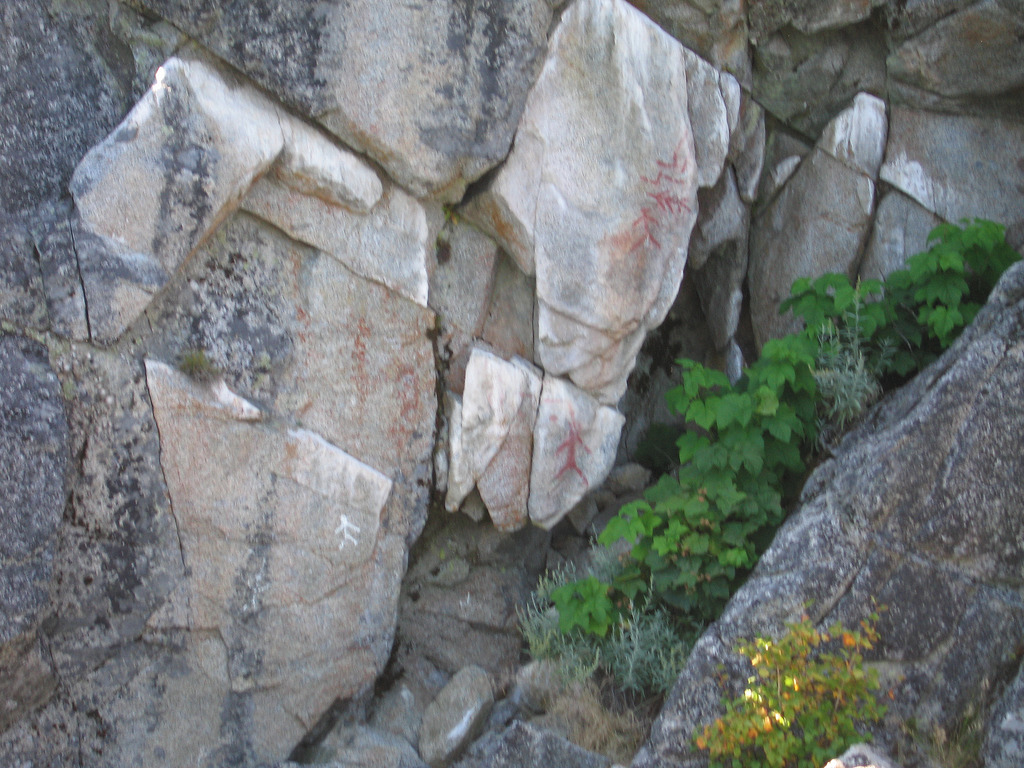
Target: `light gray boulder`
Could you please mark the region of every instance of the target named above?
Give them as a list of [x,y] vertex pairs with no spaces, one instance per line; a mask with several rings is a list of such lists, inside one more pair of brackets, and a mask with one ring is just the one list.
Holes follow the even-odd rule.
[[[983,710],[1019,666],[1013,651],[1024,628],[1024,612],[1019,599],[1024,523],[1019,503],[1022,473],[1017,449],[1024,423],[1014,395],[1022,384],[1020,325],[1024,316],[1024,266],[1017,264],[1006,273],[973,323],[944,355],[909,384],[880,403],[813,474],[803,490],[802,505],[784,525],[751,576],[696,645],[650,736],[633,763],[634,768],[705,765],[705,757],[691,751],[690,735],[721,714],[722,692],[740,693],[750,669],[733,650],[738,639],[777,635],[804,611],[823,627],[838,619],[850,627],[883,604],[878,625],[880,640],[866,661],[876,664],[889,712],[875,739],[885,747],[900,740],[900,723],[915,719],[919,731],[949,730],[969,712]],[[728,683],[721,687],[719,664]]]
[[603,405],[570,383],[558,377],[545,374],[536,421],[528,505],[531,522],[546,529],[553,527],[587,492],[601,483],[613,466],[624,418],[617,410]]
[[541,395],[542,377],[524,361],[507,362],[478,346],[473,349],[467,366],[465,387],[460,407],[451,424],[452,448],[449,459],[448,489],[445,504],[449,511],[456,511],[475,486],[481,485],[481,496],[496,526],[502,530],[515,530],[526,524],[528,517],[527,504],[533,445],[532,436]]
[[[111,343],[136,319],[191,255],[246,197],[246,208],[278,226],[295,239],[317,247],[366,277],[381,282],[425,306],[427,298],[426,219],[421,206],[402,192],[389,189],[386,198],[376,171],[318,131],[283,110],[251,85],[195,55],[170,59],[157,71],[156,82],[116,130],[86,155],[70,183],[77,210],[72,233],[86,294],[92,338]],[[252,186],[273,167],[274,175]]]
[[879,202],[870,240],[859,268],[859,277],[866,279],[883,279],[893,271],[902,268],[907,258],[928,249],[928,234],[943,221],[905,195],[897,191],[890,191]]
[[419,741],[420,756],[433,768],[441,768],[451,763],[478,733],[489,713],[494,701],[491,678],[482,668],[468,665],[459,671],[426,710],[421,727]]
[[[309,194],[278,178],[264,177],[257,182],[241,202],[242,209],[278,227],[295,240],[312,246],[336,259],[355,274],[381,284],[413,302],[426,308],[429,293],[427,268],[428,226],[423,206],[400,189],[391,185],[383,192],[377,176],[364,165],[360,165],[360,173],[369,173],[378,194],[363,199],[367,210],[350,209]],[[354,158],[335,149],[332,159]]]
[[1017,120],[937,114],[895,106],[892,110],[888,144],[880,178],[915,200],[922,206],[946,221],[957,222],[964,218],[978,217],[996,221],[1008,227],[1024,219],[1024,165],[1018,149],[1024,141],[1024,126]]
[[826,764],[824,768],[900,768],[892,759],[876,748],[866,744],[857,744],[850,747],[840,756]]
[[[371,683],[380,664],[372,645],[377,626],[359,620],[360,616],[393,610],[376,571],[386,563],[393,567],[403,559],[404,549],[381,530],[380,519],[393,481],[308,430],[263,427],[263,410],[231,391],[221,379],[201,386],[163,363],[146,361],[146,377],[161,438],[161,463],[167,483],[187,576],[165,606],[147,621],[152,631],[189,631],[184,660],[194,674],[163,682],[169,691],[218,709],[225,698],[236,698],[241,720],[234,724],[247,732],[247,760],[281,757],[282,746],[297,743],[336,698],[350,696]],[[194,750],[201,741],[178,742],[183,728],[189,729],[189,713],[167,709],[152,733],[147,749]],[[212,644],[203,638],[209,633],[220,639]],[[198,676],[205,667],[219,674]]]
[[697,166],[687,112],[686,55],[681,46],[622,0],[583,0],[566,9],[554,34],[546,63],[528,99],[511,154],[485,190],[466,205],[466,214],[493,235],[527,274],[536,275],[537,311],[536,361],[550,374],[566,376],[607,404],[617,402],[645,333],[662,321],[677,290],[686,258],[686,247],[696,214]]
[[307,118],[312,119],[353,148],[377,160],[394,180],[415,195],[459,200],[467,184],[498,163],[507,153],[528,91],[542,62],[552,11],[549,0],[505,0],[499,3],[462,3],[450,1],[414,4],[393,1],[327,2],[311,6],[280,0],[267,0],[214,8],[199,0],[144,0],[141,5],[175,24]]
[[795,323],[791,316],[781,317],[778,313],[779,304],[788,297],[793,280],[805,276],[815,277],[827,272],[855,272],[869,234],[875,205],[875,181],[885,145],[886,127],[884,105],[875,97],[860,95],[851,106],[827,126],[814,150],[801,164],[771,204],[754,219],[751,230],[749,283],[751,316],[758,346],[794,330]]

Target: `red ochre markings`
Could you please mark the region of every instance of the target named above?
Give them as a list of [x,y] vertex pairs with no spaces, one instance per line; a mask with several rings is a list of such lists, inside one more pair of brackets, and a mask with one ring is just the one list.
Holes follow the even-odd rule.
[[[588,454],[592,453],[583,441],[580,428],[574,414],[570,414],[567,426],[568,432],[566,437],[556,450],[556,455],[564,453],[565,457],[564,463],[555,476],[556,481],[568,472],[575,472],[583,481],[585,486],[590,487],[587,479],[578,464],[577,457],[577,452],[580,448]],[[557,417],[551,416],[551,421],[556,423]]]
[[680,157],[681,141],[669,161],[656,161],[659,170],[656,177],[652,178],[641,175],[640,179],[646,186],[646,194],[653,202],[641,208],[640,216],[632,223],[631,228],[636,237],[630,250],[631,253],[649,244],[660,250],[661,244],[656,235],[656,231],[665,224],[665,216],[676,217],[693,210],[685,194],[687,184],[685,174],[688,167],[688,158]]

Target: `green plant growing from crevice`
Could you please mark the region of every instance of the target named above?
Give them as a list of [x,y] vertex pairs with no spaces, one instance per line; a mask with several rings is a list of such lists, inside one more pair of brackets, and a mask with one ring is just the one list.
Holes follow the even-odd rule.
[[181,371],[195,381],[202,383],[210,382],[220,374],[219,370],[202,348],[191,348],[184,351],[180,356],[178,366]]
[[565,683],[579,683],[599,672],[614,680],[619,689],[640,696],[656,696],[665,694],[676,680],[692,644],[692,638],[680,635],[674,620],[666,611],[637,603],[616,614],[616,622],[608,625],[604,634],[586,632],[579,626],[562,627],[564,613],[553,606],[554,595],[567,586],[592,579],[598,583],[602,582],[594,573],[578,580],[575,569],[567,568],[542,577],[525,607],[519,611],[519,621],[531,658],[554,661]]
[[638,500],[625,506],[608,524],[597,541],[608,548],[621,540],[633,544],[622,568],[608,584],[591,577],[564,586],[552,596],[563,620],[563,627],[602,635],[619,620],[623,608],[636,603],[665,606],[699,627],[717,617],[734,588],[754,564],[784,516],[783,495],[804,474],[803,447],[815,435],[813,344],[802,335],[768,342],[760,358],[734,386],[724,374],[691,361],[681,361],[684,383],[667,394],[668,407],[694,425],[677,440],[679,466],[675,472],[665,475]]
[[879,687],[877,670],[864,668],[864,654],[878,642],[877,613],[873,613],[855,630],[848,630],[838,621],[824,631],[817,629],[807,616],[787,626],[787,631],[780,639],[760,638],[739,643],[737,651],[749,661],[753,671],[741,696],[723,699],[725,714],[693,737],[695,746],[709,754],[711,768],[818,768],[856,742],[871,739],[864,725],[879,721],[887,709],[876,698]]

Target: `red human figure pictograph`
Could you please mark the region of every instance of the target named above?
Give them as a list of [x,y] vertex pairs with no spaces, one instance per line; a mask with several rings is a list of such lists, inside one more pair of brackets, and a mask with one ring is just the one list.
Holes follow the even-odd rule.
[[577,457],[577,452],[580,448],[589,455],[591,452],[582,439],[580,427],[576,421],[575,416],[571,414],[568,421],[568,433],[566,437],[556,450],[556,454],[566,453],[564,463],[555,476],[556,481],[568,472],[575,472],[583,481],[586,487],[590,487],[587,479],[578,464]]
[[661,245],[654,235],[653,228],[658,223],[655,216],[649,207],[645,207],[641,209],[641,215],[633,222],[632,226],[634,229],[639,225],[641,228],[641,235],[631,248],[631,252],[649,243],[660,249]]

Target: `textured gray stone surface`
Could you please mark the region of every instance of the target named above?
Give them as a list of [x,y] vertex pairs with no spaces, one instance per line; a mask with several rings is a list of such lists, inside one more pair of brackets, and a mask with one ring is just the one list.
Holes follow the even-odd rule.
[[946,221],[957,222],[964,218],[979,217],[999,222],[1008,227],[1024,220],[1024,154],[1020,149],[1024,142],[1024,126],[1018,112],[1014,120],[941,114],[895,106],[891,112],[889,138],[885,159],[879,178],[889,183]]
[[44,202],[60,199],[77,161],[118,122],[131,103],[130,85],[135,69],[127,48],[112,34],[106,24],[107,4],[87,1],[56,8],[42,0],[29,0],[5,4],[0,12],[0,130],[0,219],[30,210]]
[[563,768],[607,768],[612,763],[608,758],[585,750],[557,735],[529,724],[517,721],[501,734],[491,734],[472,745],[466,756],[456,764],[455,768],[547,768],[554,765]]

